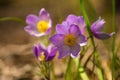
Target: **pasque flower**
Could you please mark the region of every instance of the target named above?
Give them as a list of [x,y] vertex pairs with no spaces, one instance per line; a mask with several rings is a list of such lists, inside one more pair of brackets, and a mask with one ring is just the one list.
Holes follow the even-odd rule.
[[77,25],[73,24],[69,25],[68,22],[64,22],[61,24],[59,24],[56,26],[56,30],[57,34],[54,34],[54,35],[50,37],[50,41],[57,47],[59,54],[58,58],[62,58],[68,55],[71,55],[71,57],[77,57],[80,52],[81,48],[79,47],[82,46],[86,45],[86,39],[84,35],[82,35],[80,29]]
[[57,51],[57,48],[56,48],[51,45],[48,46],[47,49],[43,48],[43,46],[39,44],[38,45],[34,45],[33,47],[33,51],[36,58],[40,61],[50,61],[54,58]]
[[103,29],[105,22],[103,19],[99,18],[98,20],[91,25],[91,29],[94,36],[97,38],[102,40],[110,38],[114,33],[115,35],[115,32],[113,32],[109,34],[106,33],[101,31]]
[[78,26],[79,26],[80,29],[82,34],[84,33],[85,27],[86,26],[83,16],[76,16],[72,14],[70,15],[68,15],[67,19],[66,17],[66,21],[70,24],[68,25],[74,24]]
[[28,15],[26,19],[26,23],[29,24],[25,27],[25,31],[26,31],[30,34],[34,36],[39,37],[44,35],[49,34],[52,26],[52,21],[48,12],[43,8],[42,8],[39,13],[39,16],[34,15],[32,14]]

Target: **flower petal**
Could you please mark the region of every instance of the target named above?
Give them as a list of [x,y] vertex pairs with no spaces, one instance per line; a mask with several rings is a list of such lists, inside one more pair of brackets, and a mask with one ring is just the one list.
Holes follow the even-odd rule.
[[56,29],[57,33],[60,34],[67,34],[68,32],[69,26],[67,22],[63,22],[62,24],[57,24]]
[[77,25],[73,24],[71,26],[70,24],[69,33],[76,35],[74,36],[79,36],[81,33],[80,29]]
[[81,50],[80,45],[76,44],[77,45],[72,46],[70,50],[72,51],[70,51],[71,53],[71,57],[75,58],[76,57],[79,55],[80,51]]
[[52,26],[52,21],[50,16],[48,12],[43,8],[42,8],[39,13],[39,18],[41,21],[45,21],[49,23],[49,28],[53,27]]
[[45,33],[41,33],[33,26],[27,26],[23,29],[30,34],[30,35],[38,37],[45,35],[47,34]]
[[34,56],[37,58],[40,56],[38,47],[39,46],[35,45],[33,47]]
[[46,61],[51,61],[55,56],[57,52],[57,48],[55,47],[53,48],[52,48],[50,53],[48,55],[46,59]]
[[48,28],[46,32],[44,33],[46,34],[50,34],[52,29],[53,28]]
[[68,46],[64,45],[60,46],[62,47],[58,47],[59,54],[58,58],[61,59],[59,58],[64,58],[66,56],[70,54],[70,48]]
[[101,19],[99,16],[99,19],[95,22],[92,24],[91,28],[93,32],[100,32],[104,26],[105,21],[103,20],[105,19]]
[[115,32],[113,32],[109,34],[102,32],[97,32],[92,34],[97,38],[102,40],[110,38],[114,33],[115,35]]
[[82,34],[83,34],[85,30],[86,24],[84,20],[83,16],[78,16],[77,25],[78,25],[80,29]]
[[43,8],[42,8],[39,13],[39,16],[40,20],[44,20],[48,22],[52,20],[51,19],[49,13]]
[[83,16],[78,16],[78,17],[74,15],[72,15],[72,14],[68,16],[66,20],[69,24],[69,25],[73,24],[78,25],[80,29],[82,34],[84,33],[85,26],[86,26]]
[[44,46],[40,44],[38,44],[38,46],[40,54],[41,54],[43,51],[46,59],[48,55],[48,51],[42,47]]
[[77,36],[77,43],[81,45],[79,46],[85,46],[87,43],[87,39],[84,35],[80,34],[78,38]]
[[50,40],[55,46],[59,46],[63,45],[64,40],[63,42],[64,39],[64,35],[62,34],[57,34],[53,35],[51,38],[50,36]]
[[67,16],[69,17],[66,18],[67,23],[68,21],[70,25],[72,24],[76,24],[77,20],[77,17],[75,15],[71,14]]
[[40,19],[36,16],[31,14],[32,15],[28,15],[26,19],[26,23],[33,26],[34,24],[34,27],[39,20]]
[[50,53],[54,47],[53,48],[53,44],[50,44],[47,46],[47,50],[49,54]]

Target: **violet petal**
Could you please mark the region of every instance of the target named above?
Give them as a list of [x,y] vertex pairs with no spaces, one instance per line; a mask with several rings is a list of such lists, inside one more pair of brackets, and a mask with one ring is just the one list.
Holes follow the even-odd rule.
[[26,29],[24,30],[30,34],[30,35],[38,37],[45,35],[45,33],[41,33],[33,26],[27,26],[23,29]]
[[99,18],[97,21],[92,24],[91,28],[93,32],[100,32],[104,26],[105,21],[104,20],[104,19]]
[[79,45],[77,44],[71,47],[71,51],[70,51],[71,53],[71,57],[75,58],[76,57],[79,55],[81,49]]
[[65,18],[67,19],[65,20],[71,24],[76,24],[77,20],[77,17],[75,15],[71,14],[67,16],[69,17]]
[[93,33],[95,37],[102,40],[110,38],[114,33],[115,35],[115,32],[113,32],[109,34],[102,32],[95,32],[97,33]]
[[50,36],[50,40],[55,46],[59,46],[63,44],[64,43],[63,39],[64,41],[64,35],[62,34],[57,34],[53,35],[51,38]]
[[85,46],[87,43],[87,39],[84,35],[80,34],[78,38],[77,36],[77,43],[81,45],[79,46]]
[[70,54],[70,48],[68,46],[64,45],[60,47],[58,47],[59,54],[58,58],[61,59],[59,58],[64,58],[66,56]]
[[82,34],[85,32],[86,23],[85,22],[83,16],[78,16],[78,18],[77,23],[80,29]]
[[48,55],[48,51],[46,49],[45,50],[41,44],[38,44],[39,50],[41,55],[42,52],[44,52],[45,57],[46,59]]
[[40,54],[39,55],[39,50],[37,45],[34,45],[33,48],[34,55],[37,59],[38,58]]
[[72,34],[76,35],[74,36],[78,36],[82,33],[81,32],[78,26],[73,24],[72,24],[69,29],[69,33]]
[[85,27],[86,26],[83,16],[78,16],[78,17],[74,15],[72,15],[72,14],[68,16],[66,20],[69,24],[69,25],[73,24],[78,25],[80,29],[82,34],[84,33]]
[[26,22],[27,24],[36,26],[36,24],[39,20],[40,19],[36,16],[31,14],[32,15],[28,15],[26,19]]
[[43,8],[42,8],[39,13],[39,16],[40,20],[43,20],[48,22],[52,20],[51,19],[49,13]]
[[69,26],[67,22],[63,22],[62,24],[57,24],[56,29],[57,33],[60,34],[67,34],[68,32]]
[[57,52],[57,48],[52,48],[50,53],[48,55],[46,59],[46,61],[51,61],[55,56]]

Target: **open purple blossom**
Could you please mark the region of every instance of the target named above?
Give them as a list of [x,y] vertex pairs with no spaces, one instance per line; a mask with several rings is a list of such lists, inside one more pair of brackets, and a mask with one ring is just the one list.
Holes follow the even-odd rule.
[[58,59],[59,57],[59,59],[64,57],[68,55],[72,55],[70,56],[73,57],[73,58],[78,56],[80,52],[81,48],[80,46],[82,46],[86,45],[87,41],[84,35],[82,35],[80,30],[78,26],[74,24],[68,25],[67,26],[67,22],[63,22],[62,24],[58,24],[56,27],[56,30],[57,34],[54,34],[51,38],[50,36],[50,41],[57,47],[59,54]]
[[29,24],[25,27],[25,31],[26,31],[31,35],[38,37],[45,35],[50,33],[52,25],[52,21],[48,12],[43,8],[42,8],[39,13],[39,16],[34,15],[32,14],[28,15],[26,19],[26,23]]
[[76,16],[72,14],[70,15],[66,18],[66,20],[69,24],[69,25],[73,24],[78,25],[80,29],[82,34],[84,33],[85,27],[86,26],[83,16]]
[[49,45],[47,49],[44,49],[43,46],[42,47],[39,43],[38,45],[34,45],[33,47],[33,51],[36,58],[40,61],[50,61],[54,58],[57,51],[57,48],[53,47],[54,46]]
[[91,28],[93,35],[97,38],[102,40],[110,38],[114,33],[115,35],[115,32],[113,32],[109,34],[106,33],[101,31],[103,28],[105,23],[104,19],[99,18],[97,21],[92,24]]

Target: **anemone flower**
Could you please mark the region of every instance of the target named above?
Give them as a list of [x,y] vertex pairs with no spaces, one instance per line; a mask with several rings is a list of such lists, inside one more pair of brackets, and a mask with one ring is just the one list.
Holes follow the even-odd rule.
[[70,15],[68,15],[67,19],[66,17],[66,21],[70,24],[69,25],[73,24],[78,25],[80,29],[82,34],[84,33],[85,27],[86,26],[83,16],[76,16],[72,14]]
[[102,20],[99,16],[99,19],[91,25],[91,29],[94,36],[97,38],[102,40],[110,38],[114,33],[115,35],[115,32],[113,32],[109,34],[106,33],[101,31],[103,29],[105,22],[103,18]]
[[36,58],[40,61],[50,61],[54,58],[57,51],[57,49],[56,48],[51,46],[50,44],[47,49],[43,48],[44,47],[39,44],[38,45],[34,45],[33,47],[33,51]]
[[49,34],[52,26],[52,21],[48,12],[43,8],[42,8],[39,13],[39,16],[38,16],[31,14],[27,16],[26,21],[26,22],[28,25],[24,28],[25,30],[26,31],[31,35],[38,37],[48,34]]
[[64,57],[68,55],[72,55],[70,56],[74,58],[78,56],[81,50],[81,47],[79,46],[83,46],[86,45],[87,40],[86,39],[84,35],[82,35],[80,30],[78,26],[78,25],[73,24],[71,25],[67,25],[67,22],[63,22],[62,24],[58,24],[56,27],[56,30],[57,34],[54,34],[54,35],[50,37],[50,41],[57,47],[59,54],[58,59],[59,57],[59,59]]

